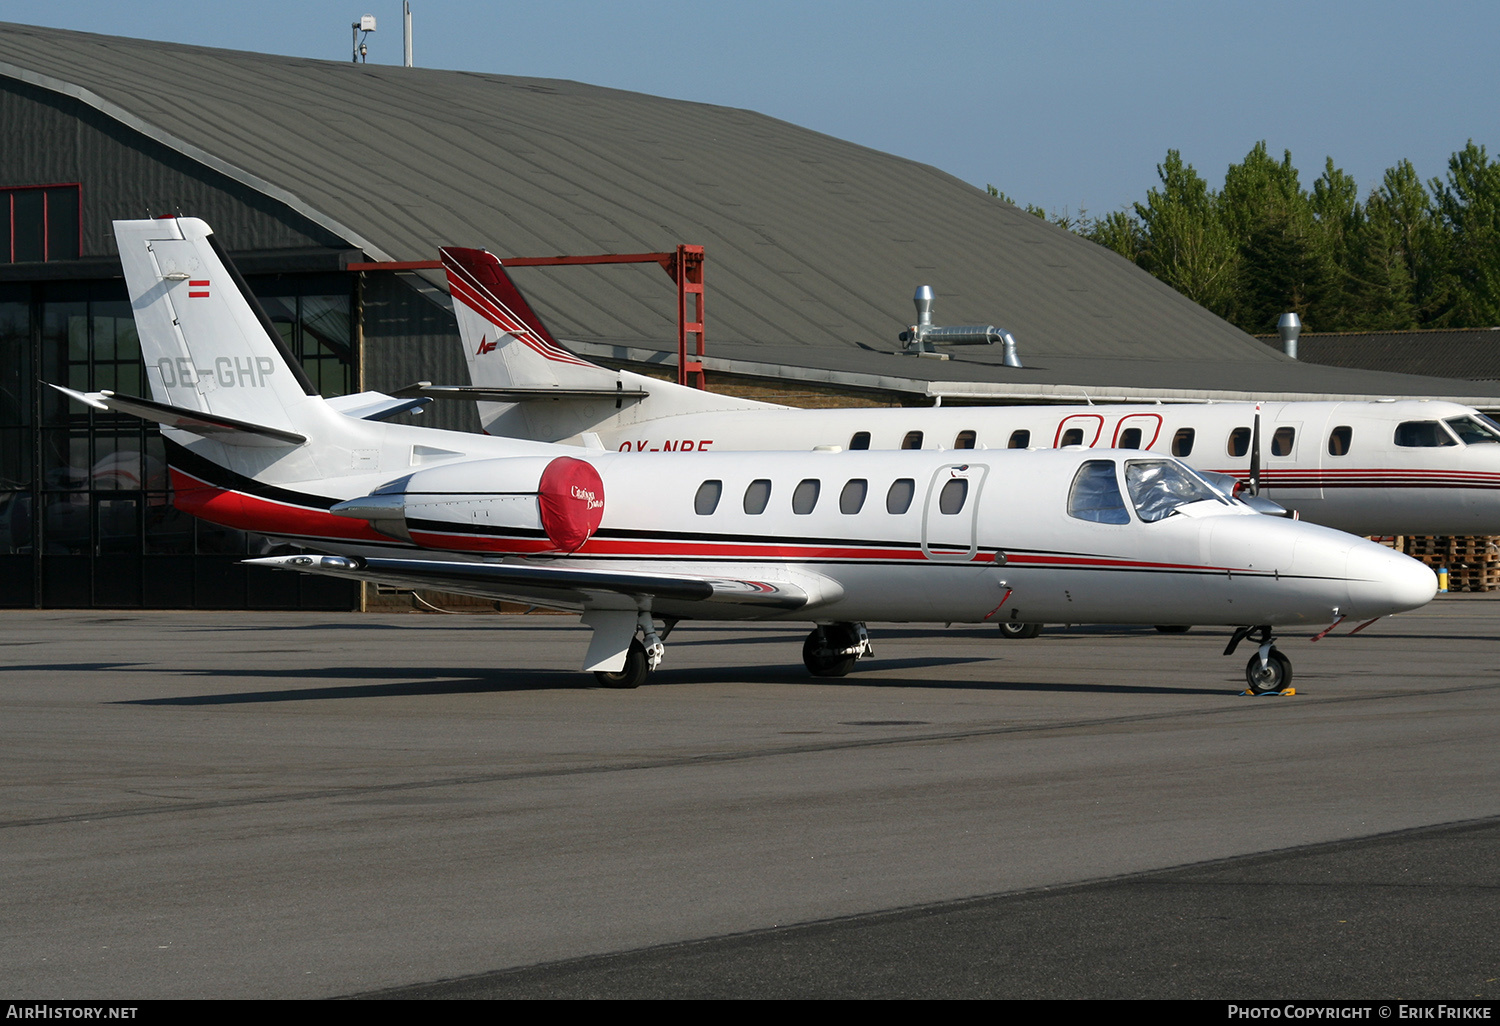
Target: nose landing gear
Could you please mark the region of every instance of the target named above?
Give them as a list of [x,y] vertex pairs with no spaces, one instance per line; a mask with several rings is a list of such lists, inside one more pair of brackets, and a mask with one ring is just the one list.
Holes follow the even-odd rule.
[[1246,665],[1245,673],[1248,692],[1258,695],[1285,691],[1291,686],[1292,670],[1290,661],[1275,647],[1271,625],[1237,627],[1224,652],[1225,656],[1233,654],[1240,642],[1253,635],[1259,643],[1259,648]]

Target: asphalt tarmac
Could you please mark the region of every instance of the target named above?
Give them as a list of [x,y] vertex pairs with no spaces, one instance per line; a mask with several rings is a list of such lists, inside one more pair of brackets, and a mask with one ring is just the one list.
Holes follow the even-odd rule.
[[16,612],[0,614],[0,999],[361,996],[905,996],[1486,999],[1500,992],[1500,682],[1495,656],[1500,597],[1452,595],[1351,637],[1285,634],[1295,697],[1241,697],[1246,650],[1223,658],[1223,630],[1167,636],[1136,628],[1051,629],[1032,641],[1001,641],[992,629],[871,625],[877,655],[843,680],[810,680],[799,663],[804,626],[678,627],[661,670],[639,691],[603,690],[576,670],[588,637],[572,617],[204,613]]

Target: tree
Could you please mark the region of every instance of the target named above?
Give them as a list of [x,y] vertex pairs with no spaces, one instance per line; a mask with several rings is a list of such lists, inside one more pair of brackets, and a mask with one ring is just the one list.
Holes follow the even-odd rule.
[[1191,164],[1183,164],[1179,151],[1169,150],[1165,161],[1156,168],[1161,185],[1149,191],[1145,204],[1134,204],[1141,228],[1142,242],[1137,263],[1179,292],[1222,316],[1233,302],[1238,252],[1219,215],[1217,198]]

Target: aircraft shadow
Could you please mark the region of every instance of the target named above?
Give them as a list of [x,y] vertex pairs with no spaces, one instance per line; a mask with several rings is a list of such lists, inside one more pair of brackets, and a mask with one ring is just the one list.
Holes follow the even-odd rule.
[[[592,678],[571,671],[484,671],[423,668],[411,672],[383,671],[391,676],[409,679],[384,683],[367,683],[143,699],[121,700],[110,704],[144,706],[200,706],[393,697],[431,696],[550,690],[572,690],[593,684]],[[363,668],[351,668],[344,671],[320,671],[297,675],[304,679],[325,678],[368,678],[381,672]],[[288,673],[248,672],[229,674],[215,672],[214,677],[233,675],[287,678]]]

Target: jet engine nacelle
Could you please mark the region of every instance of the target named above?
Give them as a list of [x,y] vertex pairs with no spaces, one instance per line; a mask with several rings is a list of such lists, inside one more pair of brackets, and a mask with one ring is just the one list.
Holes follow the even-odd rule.
[[601,477],[592,463],[571,457],[518,457],[476,461],[418,471],[381,486],[369,495],[334,505],[330,513],[367,520],[376,530],[393,537],[434,547],[484,551],[486,538],[536,537],[538,554],[566,554],[578,550],[598,528],[604,512],[604,489]]

